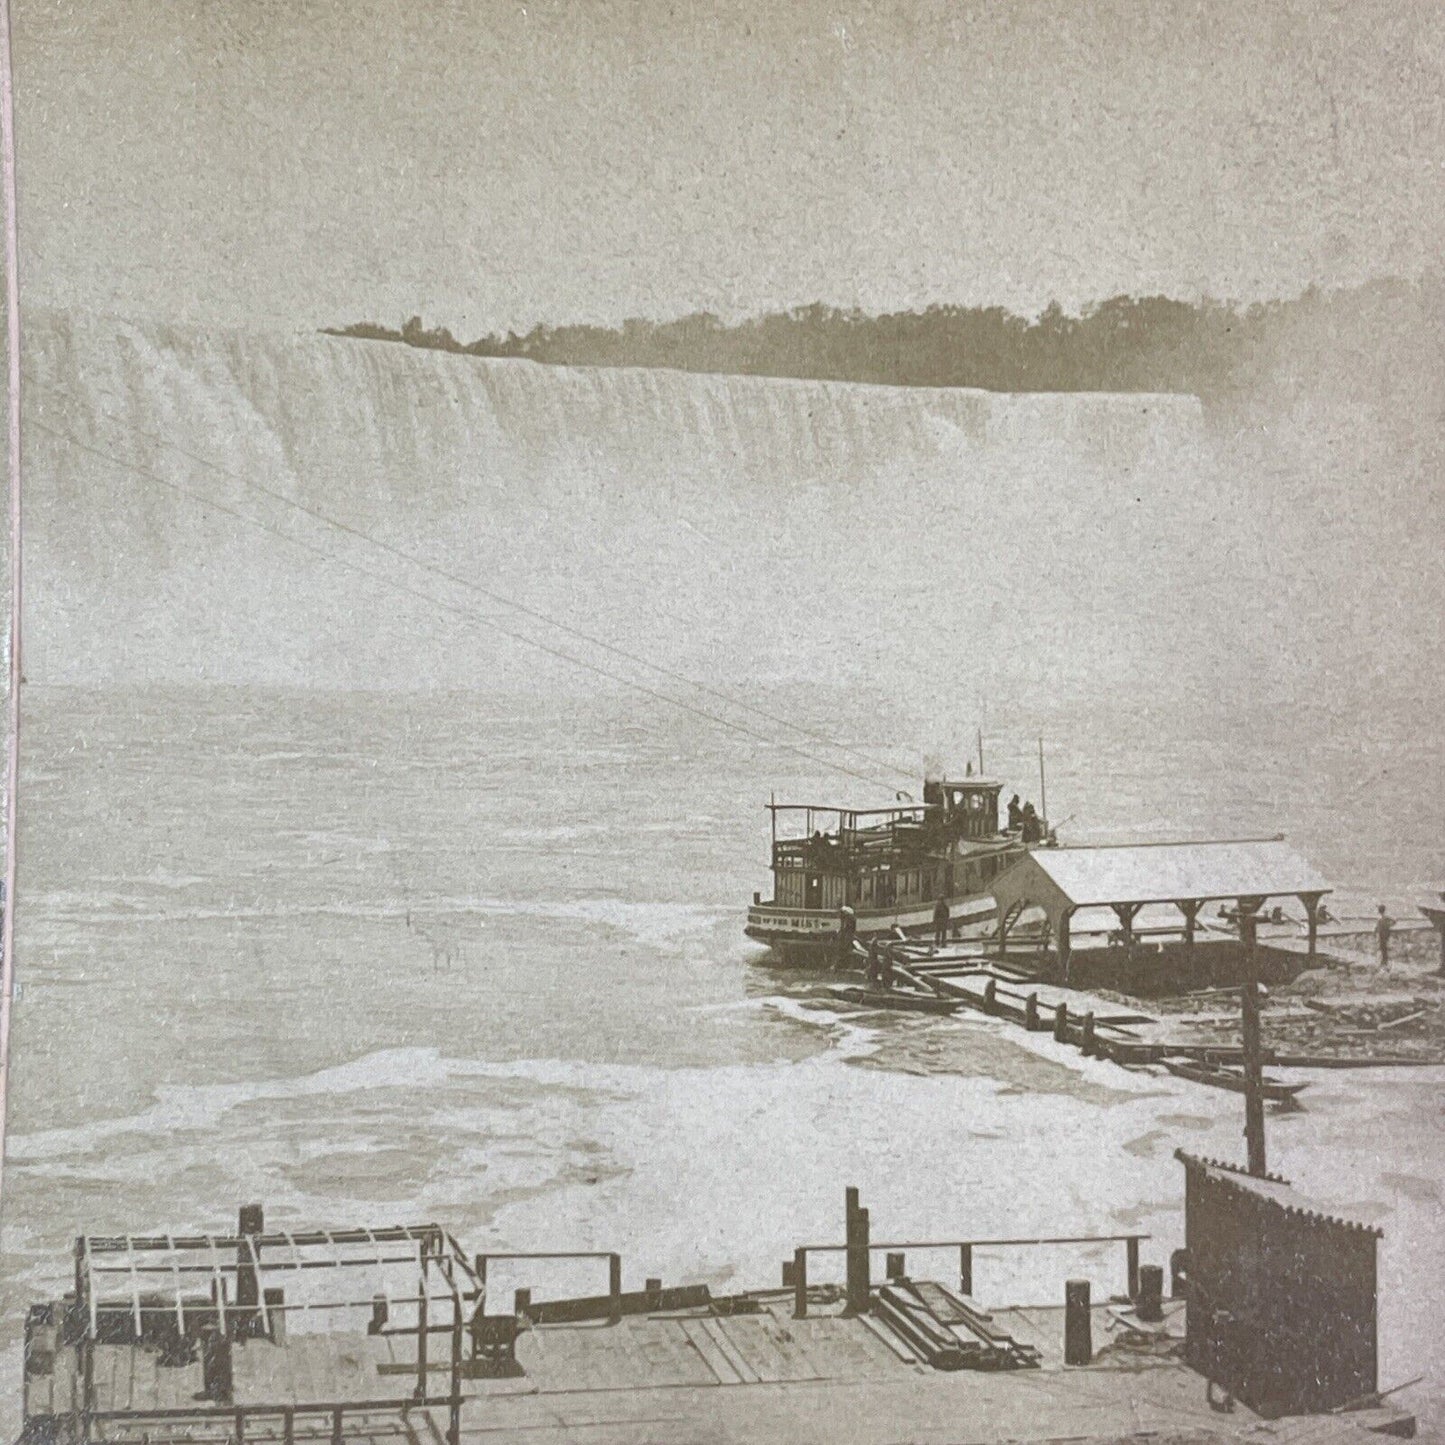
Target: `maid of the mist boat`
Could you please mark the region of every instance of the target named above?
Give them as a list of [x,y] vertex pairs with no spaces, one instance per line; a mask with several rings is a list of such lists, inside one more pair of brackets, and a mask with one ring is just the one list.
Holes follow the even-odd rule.
[[952,927],[987,921],[996,909],[988,889],[992,880],[1032,846],[1053,841],[1046,821],[1024,830],[1003,831],[999,818],[1000,782],[970,775],[961,780],[929,779],[924,784],[923,803],[903,802],[884,808],[857,810],[817,804],[771,803],[773,895],[767,902],[755,893],[745,929],[748,936],[767,945],[785,962],[820,963],[837,950],[843,906],[855,911],[859,940],[894,933],[924,934],[932,931],[936,901],[947,900]]

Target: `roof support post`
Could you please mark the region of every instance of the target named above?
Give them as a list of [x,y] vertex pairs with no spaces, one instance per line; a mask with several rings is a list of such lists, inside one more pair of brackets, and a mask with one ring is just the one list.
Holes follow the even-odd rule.
[[1317,954],[1318,910],[1323,894],[1319,892],[1305,892],[1298,895],[1306,911],[1308,927],[1308,958],[1313,961]]
[[1123,940],[1126,950],[1131,950],[1134,942],[1133,929],[1133,922],[1143,904],[1135,902],[1111,904],[1112,908],[1120,922],[1123,936]]
[[1197,918],[1204,901],[1195,899],[1184,900],[1175,900],[1175,905],[1180,911],[1185,921],[1184,941],[1187,949],[1193,950],[1195,942]]
[[418,1267],[419,1281],[418,1304],[417,1359],[417,1380],[413,1398],[419,1403],[427,1403],[428,1344],[429,1313],[428,1309],[430,1241],[424,1234],[418,1241]]

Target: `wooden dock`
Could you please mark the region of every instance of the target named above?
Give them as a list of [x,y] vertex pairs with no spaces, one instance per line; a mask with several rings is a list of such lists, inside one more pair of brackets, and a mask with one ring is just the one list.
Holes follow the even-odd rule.
[[[1201,1065],[1237,1066],[1243,1059],[1243,1044],[1202,1038],[1189,1019],[1171,1019],[1045,978],[1021,959],[987,952],[980,942],[936,948],[922,943],[897,941],[886,946],[891,959],[897,1008],[919,1010],[921,998],[943,999],[977,1013],[1006,1020],[1028,1031],[1046,1033],[1086,1054],[1128,1066],[1159,1065],[1168,1060],[1186,1060]],[[1281,1068],[1343,1068],[1422,1065],[1440,1061],[1385,1051],[1359,1056],[1265,1049],[1264,1062]],[[887,993],[871,986],[865,996],[851,999],[861,1007],[889,1008]],[[833,996],[843,998],[848,991],[834,987]],[[1238,990],[1219,989],[1234,997]]]

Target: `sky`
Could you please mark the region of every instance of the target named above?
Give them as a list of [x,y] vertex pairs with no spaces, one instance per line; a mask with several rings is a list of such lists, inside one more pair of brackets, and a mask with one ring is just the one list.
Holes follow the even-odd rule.
[[420,314],[464,337],[535,324],[713,311],[732,318],[817,301],[878,311],[956,302],[1036,310],[1055,298],[1070,308],[1122,292],[1252,299],[1419,272],[1434,260],[1445,184],[1445,8],[1408,0],[1257,4],[1257,0],[1020,0],[1013,4],[637,0],[85,0],[13,0],[24,296],[36,303],[131,315],[286,329]]

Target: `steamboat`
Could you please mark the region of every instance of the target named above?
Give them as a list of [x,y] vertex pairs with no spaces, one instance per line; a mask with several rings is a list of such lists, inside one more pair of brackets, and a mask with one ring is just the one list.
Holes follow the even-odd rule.
[[821,964],[837,954],[846,918],[863,944],[876,937],[925,934],[935,929],[936,904],[944,899],[949,911],[948,929],[956,936],[966,926],[989,923],[997,911],[989,890],[992,880],[1033,847],[1053,845],[1055,839],[1043,817],[1017,812],[1015,798],[1006,827],[999,824],[1002,783],[971,774],[960,780],[925,780],[922,804],[903,799],[888,807],[857,810],[830,805],[770,802],[772,897],[765,901],[755,892],[744,932],[788,964]]

